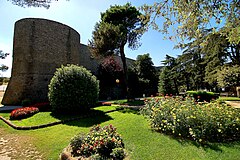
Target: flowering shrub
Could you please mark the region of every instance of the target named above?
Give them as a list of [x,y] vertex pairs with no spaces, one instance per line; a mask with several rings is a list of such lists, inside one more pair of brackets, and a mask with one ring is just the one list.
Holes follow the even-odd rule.
[[153,99],[146,101],[145,109],[144,107],[140,112],[149,118],[150,122],[153,129],[160,131],[164,133],[191,139],[199,142],[203,142],[207,141],[212,142],[220,142],[236,140],[240,139],[240,112],[238,109],[228,106],[224,103],[217,102],[213,102],[205,104],[201,104],[195,103],[192,99],[188,98],[184,101],[178,98],[170,98],[164,99]]
[[39,112],[39,109],[35,107],[25,107],[23,108],[19,108],[12,111],[10,115],[10,119],[15,120],[17,120],[27,118]]
[[102,159],[108,159],[106,158],[117,159],[122,159],[126,156],[123,150],[124,146],[122,139],[118,133],[116,132],[116,128],[111,125],[107,126],[106,126],[102,128],[98,125],[99,126],[94,126],[87,135],[78,135],[73,138],[70,143],[70,145],[72,149],[72,153],[71,153],[74,157],[78,156],[87,157],[98,157]]

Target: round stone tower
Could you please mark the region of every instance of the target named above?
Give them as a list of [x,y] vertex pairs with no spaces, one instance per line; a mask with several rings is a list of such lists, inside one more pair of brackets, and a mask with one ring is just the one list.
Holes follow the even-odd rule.
[[62,65],[71,64],[79,64],[80,58],[80,36],[78,32],[68,26],[54,21],[43,19],[29,18],[19,20],[15,24],[14,36],[13,51],[13,60],[12,75],[6,91],[3,98],[2,104],[7,105],[19,105],[24,100],[28,99],[35,103],[47,101],[48,85],[56,69]]

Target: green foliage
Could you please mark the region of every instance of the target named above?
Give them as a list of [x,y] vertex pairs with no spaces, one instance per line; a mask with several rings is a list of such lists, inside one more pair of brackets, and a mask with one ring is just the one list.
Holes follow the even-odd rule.
[[201,53],[201,47],[198,46],[200,45],[193,45],[194,42],[190,42],[190,43],[186,45],[186,47],[182,54],[176,58],[177,64],[175,67],[176,68],[178,72],[177,77],[178,77],[179,85],[183,86],[187,86],[185,90],[196,90],[206,88],[206,82],[204,82],[205,72],[205,68],[206,64],[203,63],[203,57]]
[[4,53],[1,49],[0,52],[0,59],[4,59],[10,54],[8,53]]
[[168,69],[165,67],[164,67],[161,72],[159,76],[158,91],[158,93],[163,94],[164,94],[164,95],[168,93],[172,93],[171,86],[172,86],[171,81],[169,81],[167,74],[169,73]]
[[111,7],[103,13],[101,13],[101,22],[97,23],[93,32],[92,40],[89,41],[89,45],[92,53],[95,57],[100,55],[101,56],[109,56],[115,54],[120,54],[123,66],[123,74],[126,92],[127,92],[127,84],[128,80],[127,75],[127,67],[124,48],[127,43],[130,49],[135,49],[139,47],[139,40],[143,33],[138,32],[143,26],[139,17],[141,14],[136,8],[129,3],[126,4],[122,6],[116,5]]
[[3,83],[3,78],[0,77],[0,85],[4,84]]
[[240,86],[240,67],[239,65],[236,65],[232,66],[225,66],[221,67],[221,71],[220,69],[217,74],[218,74],[217,81],[219,86],[222,87],[230,87],[234,86],[232,87]]
[[[12,1],[12,4],[22,7],[42,7],[48,9],[50,8],[50,3],[54,0],[43,0],[45,1],[41,0],[9,0],[7,1]],[[56,0],[55,0],[53,1],[58,1]]]
[[92,40],[89,41],[89,46],[91,53],[94,57],[105,57],[113,55],[115,53],[119,53],[119,48],[120,42],[119,40],[120,30],[119,26],[114,25],[114,24],[103,22],[99,23],[96,23],[94,30],[92,33]]
[[146,79],[148,79],[155,76],[156,72],[156,70],[152,61],[152,59],[149,54],[150,53],[146,53],[148,54],[138,55],[135,62],[135,69],[139,77]]
[[3,79],[3,83],[7,84],[8,82],[9,84],[10,78],[6,77],[5,77]]
[[178,93],[178,87],[174,84],[177,83],[177,79],[174,79],[172,78],[174,73],[173,71],[172,73],[170,67],[164,66],[161,71],[159,77],[158,89],[158,93],[162,94],[166,95],[164,94],[169,94],[169,95],[171,94],[176,95],[174,94]]
[[157,92],[157,83],[158,81],[157,72],[154,66],[151,58],[149,54],[145,54],[141,55],[138,55],[134,65],[133,68],[133,69],[136,73],[138,77],[139,86],[138,89],[138,93],[139,91],[142,96],[142,94],[146,94],[146,96],[155,95]]
[[125,153],[123,148],[114,148],[112,151],[111,156],[114,158],[112,159],[119,160],[123,160],[125,156]]
[[230,107],[223,103],[215,102],[204,104],[197,104],[191,99],[187,99],[184,101],[178,98],[169,98],[165,99],[152,99],[146,102],[146,105],[141,112],[148,117],[152,127],[154,129],[161,132],[179,137],[187,138],[201,143],[209,141],[210,142],[222,142],[236,140],[240,140],[240,112],[238,109]]
[[141,97],[142,95],[141,91],[140,93],[139,91],[141,86],[140,85],[139,78],[137,74],[133,68],[134,67],[132,67],[128,69],[128,85],[129,89],[128,92],[131,97],[129,98]]
[[218,95],[213,92],[199,91],[187,91],[188,96],[190,96],[194,98],[196,100],[194,101],[201,102],[206,102],[204,101],[209,102],[212,100],[216,100],[218,97]]
[[118,5],[112,6],[107,10],[103,13],[101,13],[101,18],[102,22],[104,22],[112,24],[119,27],[120,31],[120,35],[118,35],[118,39],[121,41],[120,45],[124,45],[127,43],[128,43],[128,47],[135,49],[137,46],[138,48],[138,41],[142,34],[136,32],[139,30],[143,27],[143,25],[139,17],[140,16],[142,15],[138,10],[137,8],[133,6],[129,3],[126,3],[126,4],[122,6]]
[[[5,77],[0,77],[0,85],[7,84],[9,83],[10,79],[11,78]],[[0,70],[1,70],[1,69],[0,68]]]
[[212,85],[216,85],[217,84],[218,72],[224,64],[229,63],[230,65],[239,64],[240,62],[237,58],[232,58],[234,57],[238,57],[235,55],[240,54],[237,51],[239,47],[236,45],[230,45],[230,44],[225,36],[221,35],[219,32],[214,34],[209,34],[209,33],[205,36],[204,37],[203,41],[204,45],[202,45],[201,50],[202,56],[204,60],[204,64],[206,64],[205,71],[205,81]]
[[[223,1],[215,0],[189,1],[183,0],[166,0],[162,1],[158,1],[151,5],[145,5],[140,8],[145,12],[145,17],[143,17],[143,21],[148,24],[148,28],[150,26],[164,34],[169,34],[169,32],[173,32],[173,35],[168,35],[170,40],[177,39],[197,39],[202,37],[202,32],[210,27],[215,27],[219,27],[222,35],[226,36],[228,40],[231,44],[238,44],[240,41],[240,30],[239,26],[240,18],[239,9],[240,11],[239,2],[236,0],[232,1],[228,0]],[[213,33],[217,31],[215,28],[211,31]]]
[[76,136],[71,140],[70,145],[72,149],[72,153],[70,153],[74,156],[77,156],[88,157],[96,155],[100,158],[116,158],[123,159],[125,156],[123,148],[124,148],[124,144],[120,135],[116,132],[116,128],[111,125],[103,127],[103,128],[98,125],[99,126],[94,126],[87,135],[84,135],[80,134]]
[[[230,44],[225,36],[220,33],[222,32],[216,32],[213,34],[211,34],[211,30],[207,30],[203,32],[203,36],[180,47],[183,49],[185,49],[182,54],[176,58],[167,55],[165,60],[163,61],[165,66],[167,66],[171,73],[167,77],[171,76],[172,81],[179,86],[186,86],[187,90],[201,90],[199,89],[218,90],[216,89],[222,85],[217,86],[217,82],[223,84],[223,81],[227,81],[229,81],[229,85],[238,83],[239,81],[237,77],[238,75],[238,71],[234,71],[239,68],[240,62],[240,48],[240,44]],[[224,80],[224,75],[228,76]],[[233,70],[233,72],[230,71]]]
[[[9,53],[4,53],[1,49],[0,52],[0,59],[5,59],[7,55],[8,57]],[[1,64],[0,69],[0,71],[4,72],[7,71],[9,67],[3,64]]]
[[[219,71],[223,65],[227,64],[231,66],[240,65],[240,44],[240,29],[239,25],[240,21],[239,10],[240,10],[238,1],[228,1],[230,0],[222,1],[213,0],[207,1],[208,0],[198,1],[174,0],[168,0],[164,1],[159,1],[151,5],[145,5],[140,8],[146,13],[143,18],[143,22],[165,34],[169,37],[170,40],[183,40],[176,47],[187,49],[176,60],[177,64],[170,69],[175,88],[178,86],[186,86],[187,90],[192,89],[217,89],[217,80],[222,84],[223,75]],[[159,91],[164,92],[164,82],[160,78],[161,83],[160,83]],[[190,41],[188,44],[184,43],[184,40]],[[235,79],[233,83],[237,83],[240,81]],[[159,18],[164,18],[159,21],[157,19]],[[174,34],[171,36],[169,31]],[[212,23],[214,25],[208,25]]]
[[98,99],[99,89],[99,83],[95,76],[90,73],[86,68],[80,66],[72,65],[67,65],[57,69],[49,85],[49,92],[48,94],[49,100],[54,112],[69,112],[82,111],[89,108],[94,106],[96,103]]
[[159,91],[161,91],[161,90],[163,91],[158,93],[164,94],[166,93],[169,94],[177,94],[179,93],[178,88],[180,81],[178,81],[182,78],[179,78],[180,74],[180,71],[178,67],[178,63],[176,59],[177,58],[171,57],[173,56],[166,55],[166,57],[164,61],[162,61],[164,65],[164,66],[161,71],[159,79]]
[[[124,47],[127,42],[129,47],[134,49],[134,48],[138,47],[138,41],[142,34],[135,32],[138,30],[143,26],[139,17],[141,14],[136,8],[129,3],[125,4],[127,5],[119,6],[120,5],[111,6],[106,12],[102,13],[101,14],[101,20],[98,24],[97,22],[93,33],[92,40],[90,40],[89,45],[94,55],[100,55],[107,56],[121,52],[121,47]],[[123,53],[124,55],[124,50]]]

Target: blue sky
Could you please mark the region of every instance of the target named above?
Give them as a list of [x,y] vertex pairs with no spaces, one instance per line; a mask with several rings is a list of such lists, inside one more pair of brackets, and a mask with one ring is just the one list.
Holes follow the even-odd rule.
[[[106,11],[110,6],[115,4],[122,5],[128,2],[137,7],[141,6],[145,3],[151,3],[153,0],[90,0],[71,0],[69,1],[61,0],[52,3],[49,9],[41,8],[23,8],[12,4],[11,0],[0,0],[0,18],[1,22],[0,29],[0,49],[11,54],[4,60],[1,60],[0,64],[7,64],[10,68],[7,72],[3,72],[1,76],[10,76],[12,60],[13,32],[14,34],[14,23],[18,20],[24,18],[43,18],[52,20],[60,22],[65,24],[73,28],[78,31],[80,35],[81,43],[87,44],[88,40],[92,38],[92,32],[95,25],[100,19],[100,13]],[[125,47],[126,56],[133,59],[136,59],[137,55],[149,53],[155,65],[157,66],[161,65],[161,61],[164,60],[165,55],[168,54],[174,56],[181,54],[181,50],[172,49],[176,43],[169,40],[163,40],[163,35],[156,31],[150,30],[144,34],[141,39],[142,46],[136,50],[131,50]]]

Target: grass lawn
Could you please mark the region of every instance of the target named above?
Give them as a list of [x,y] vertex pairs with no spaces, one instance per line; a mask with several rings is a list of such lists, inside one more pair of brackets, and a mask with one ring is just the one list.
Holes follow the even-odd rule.
[[240,101],[240,98],[238,97],[219,97],[218,101],[219,100],[226,101]]
[[144,100],[137,100],[129,101],[126,99],[122,99],[120,100],[110,101],[111,103],[119,105],[123,105],[136,106],[144,105]]
[[[0,120],[0,127],[4,128],[4,132],[7,134],[13,133],[19,135],[25,135],[31,137],[34,141],[30,142],[33,144],[42,152],[45,159],[50,159],[54,160],[57,159],[63,148],[67,146],[71,138],[78,133],[87,133],[92,126],[96,124],[101,124],[101,126],[112,124],[116,127],[118,132],[122,135],[123,141],[128,152],[128,159],[135,160],[159,160],[164,159],[168,160],[177,159],[177,160],[184,159],[194,159],[213,160],[217,159],[228,160],[238,160],[240,156],[240,142],[221,144],[216,143],[205,146],[200,146],[190,141],[176,139],[151,130],[146,119],[142,115],[136,114],[133,112],[126,112],[116,111],[89,118],[87,118],[46,128],[27,131],[21,131],[15,130],[9,127]],[[43,123],[57,121],[59,119],[51,115],[50,112],[40,112],[32,117],[21,121],[14,121],[12,122],[18,125],[25,125],[25,126],[42,124]],[[96,110],[106,112],[115,108],[111,106],[107,106],[103,107],[97,107]],[[8,117],[10,113],[0,113],[1,116]]]

